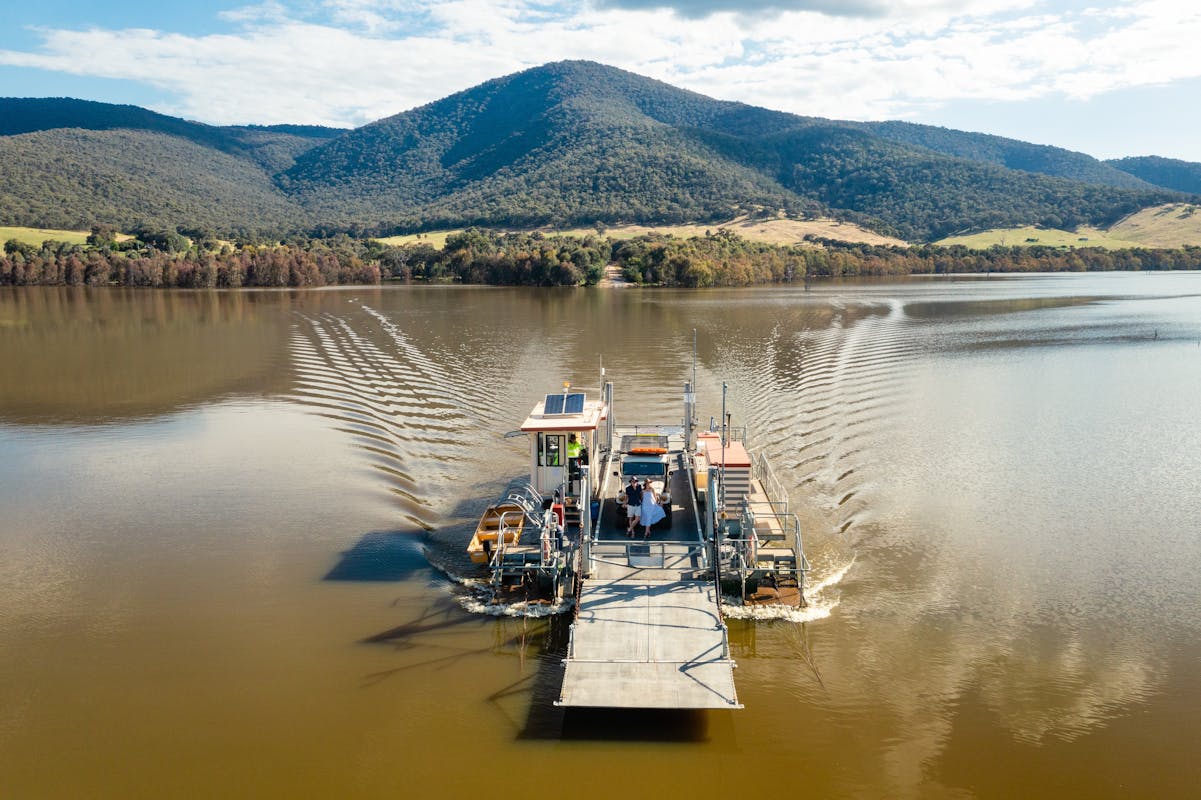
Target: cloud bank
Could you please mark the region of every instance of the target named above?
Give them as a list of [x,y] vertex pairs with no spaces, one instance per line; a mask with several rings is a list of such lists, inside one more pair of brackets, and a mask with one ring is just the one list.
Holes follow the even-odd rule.
[[807,11],[838,17],[862,17],[877,18],[903,16],[916,12],[950,13],[964,11],[974,5],[978,7],[982,4],[971,0],[596,0],[599,8],[617,8],[633,10],[668,9],[686,18],[701,18],[724,12],[748,15],[754,14]]
[[1046,98],[1088,99],[1113,90],[1166,84],[1201,76],[1195,43],[1201,40],[1201,9],[1155,0],[1081,10],[1060,9],[1030,0],[854,0],[850,5],[829,0],[565,0],[452,0],[427,4],[406,0],[328,0],[313,2],[272,1],[223,13],[226,32],[204,35],[136,28],[43,29],[38,47],[29,51],[0,50],[0,65],[139,82],[167,92],[178,100],[158,110],[218,124],[300,122],[354,126],[422,104],[503,74],[550,61],[573,58],[598,60],[710,95],[808,115],[858,119],[903,118],[961,100],[1006,102]]

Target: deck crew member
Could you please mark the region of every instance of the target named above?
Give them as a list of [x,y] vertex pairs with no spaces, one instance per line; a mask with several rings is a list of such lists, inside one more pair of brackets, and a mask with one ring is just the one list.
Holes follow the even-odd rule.
[[578,494],[579,490],[577,483],[581,476],[580,468],[581,460],[581,455],[583,448],[575,433],[570,433],[568,439],[567,447],[568,465],[568,479],[570,483],[570,489],[572,494]]

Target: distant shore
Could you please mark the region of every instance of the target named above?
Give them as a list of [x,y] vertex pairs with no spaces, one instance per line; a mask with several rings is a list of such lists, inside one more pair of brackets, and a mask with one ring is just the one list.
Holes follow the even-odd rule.
[[1103,247],[1070,247],[1029,244],[971,249],[962,245],[883,245],[809,237],[804,243],[780,244],[748,240],[729,228],[685,238],[655,233],[618,239],[591,232],[581,236],[533,232],[509,233],[468,229],[448,236],[440,249],[421,239],[399,244],[340,236],[258,244],[189,240],[177,234],[116,237],[112,232],[90,236],[84,244],[49,240],[38,246],[10,238],[0,256],[0,286],[54,285],[171,288],[314,287],[404,281],[519,286],[657,286],[698,288],[781,284],[829,277],[1201,269],[1201,247],[1111,249]]

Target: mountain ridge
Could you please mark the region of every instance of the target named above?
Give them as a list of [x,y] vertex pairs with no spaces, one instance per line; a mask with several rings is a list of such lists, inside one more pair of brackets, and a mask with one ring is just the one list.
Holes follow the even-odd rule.
[[[341,232],[377,235],[468,225],[527,227],[552,224],[708,222],[744,215],[833,215],[888,234],[927,241],[964,230],[1035,224],[1057,227],[1108,222],[1148,206],[1185,199],[1186,193],[1148,181],[1147,175],[1073,151],[993,136],[901,122],[857,122],[808,117],[712,98],[623,70],[587,61],[560,61],[504,76],[348,131],[310,126],[208,126],[132,107],[64,99],[0,98],[0,222],[68,228],[92,214],[94,222],[128,224],[133,218],[173,227],[202,225],[218,232]],[[157,178],[143,180],[123,148],[133,147],[155,165]],[[82,176],[56,174],[55,163],[71,163]],[[70,148],[83,146],[89,160],[82,164]],[[204,187],[189,196],[186,185]],[[87,136],[63,134],[81,128]]]
[[1108,160],[1107,164],[1136,176],[1149,183],[1192,194],[1201,194],[1201,163],[1156,156],[1142,156]]

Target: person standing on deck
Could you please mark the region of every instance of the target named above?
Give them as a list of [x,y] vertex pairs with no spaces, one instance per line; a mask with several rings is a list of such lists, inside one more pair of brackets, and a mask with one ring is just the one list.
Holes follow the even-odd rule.
[[577,437],[577,433],[570,433],[568,437],[568,441],[566,446],[568,461],[567,460],[568,471],[569,492],[573,495],[578,495],[579,491],[578,482],[581,478],[580,461],[582,446]]
[[632,538],[635,534],[635,530],[641,515],[643,499],[643,490],[636,477],[631,476],[630,483],[626,488],[627,503],[626,507],[628,520],[627,536]]
[[641,520],[644,527],[644,539],[649,539],[651,534],[651,526],[666,518],[666,512],[659,504],[659,500],[648,478],[643,487],[642,499]]

